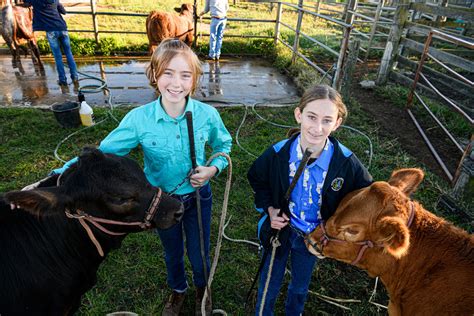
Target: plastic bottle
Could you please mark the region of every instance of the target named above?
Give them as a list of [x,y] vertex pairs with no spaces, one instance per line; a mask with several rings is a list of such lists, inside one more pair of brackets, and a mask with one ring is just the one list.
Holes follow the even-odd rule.
[[86,126],[90,126],[94,124],[93,111],[93,109],[85,102],[87,101],[82,101],[81,104],[79,112],[82,125]]

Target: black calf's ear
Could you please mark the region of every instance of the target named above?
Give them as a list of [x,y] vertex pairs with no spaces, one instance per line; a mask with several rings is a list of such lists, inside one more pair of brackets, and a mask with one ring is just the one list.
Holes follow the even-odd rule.
[[5,194],[4,198],[7,203],[14,204],[32,214],[37,216],[50,215],[58,211],[63,211],[63,207],[67,202],[67,197],[60,193],[60,189],[56,187],[52,187],[48,188],[41,188],[32,190],[20,191],[12,191]]
[[98,149],[94,147],[90,146],[86,146],[88,147],[84,147],[82,152],[80,156],[79,157],[78,164],[80,165],[82,161],[98,161],[104,159],[105,155]]
[[97,155],[99,156],[103,156],[103,153],[98,149],[94,146],[85,146],[82,151],[81,155],[79,156],[93,156]]

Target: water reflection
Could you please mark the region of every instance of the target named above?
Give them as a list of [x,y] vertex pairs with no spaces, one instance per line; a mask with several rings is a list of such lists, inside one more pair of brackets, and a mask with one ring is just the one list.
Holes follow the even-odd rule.
[[44,68],[34,66],[25,68],[21,60],[12,61],[12,72],[16,79],[8,79],[8,74],[2,72],[2,81],[4,84],[1,94],[5,103],[10,104],[14,102],[14,96],[12,92],[19,87],[22,95],[22,100],[29,103],[33,102],[48,94],[49,92]]
[[209,65],[209,82],[208,86],[209,96],[218,95],[222,95],[224,94],[222,86],[221,78],[221,74],[219,61],[214,61],[216,62],[210,62]]

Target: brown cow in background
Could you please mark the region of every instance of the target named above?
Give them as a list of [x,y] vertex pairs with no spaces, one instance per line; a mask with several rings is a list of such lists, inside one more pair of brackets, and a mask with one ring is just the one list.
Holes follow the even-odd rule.
[[149,42],[149,51],[151,55],[158,45],[166,38],[176,38],[184,41],[187,45],[192,46],[194,32],[193,23],[193,4],[182,4],[180,8],[175,8],[176,12],[180,13],[179,16],[167,12],[151,11],[146,20],[146,29]]
[[308,243],[308,248],[313,254],[326,256],[355,265],[367,271],[371,277],[379,276],[390,296],[388,310],[390,315],[474,315],[474,237],[461,229],[425,210],[422,205],[410,199],[409,195],[416,190],[424,175],[420,169],[403,169],[394,172],[388,182],[375,182],[371,186],[351,193],[340,204],[336,212],[327,222],[324,227],[319,226],[309,237],[310,241],[317,244],[316,249]]

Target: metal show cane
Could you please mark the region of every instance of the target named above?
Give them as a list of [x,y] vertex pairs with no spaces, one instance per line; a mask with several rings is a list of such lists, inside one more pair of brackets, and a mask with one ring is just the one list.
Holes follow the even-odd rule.
[[[203,266],[203,271],[207,290],[209,294],[209,300],[212,304],[212,299],[210,290],[208,287],[208,275],[206,258],[205,253],[204,236],[202,220],[202,214],[200,197],[199,188],[196,188],[195,192],[196,194],[196,202],[198,219],[198,223],[200,235],[200,245],[201,255]],[[189,142],[190,146],[190,155],[192,166],[192,173],[194,173],[197,166],[196,157],[194,136],[193,119],[192,112],[188,111],[185,114],[187,126]]]
[[[313,152],[312,148],[306,148],[301,161],[299,165],[284,197],[286,201],[289,201],[291,194],[294,189],[306,166]],[[268,249],[265,249],[264,254],[260,263],[256,276],[250,289],[247,295],[247,301],[249,301],[250,296],[258,278],[258,276],[263,268],[265,262],[268,255]],[[272,235],[270,238],[271,243],[273,247],[272,252],[272,256],[274,256],[275,251],[279,245],[279,240],[280,230],[272,229]],[[266,297],[266,292],[265,290],[262,298],[260,315],[262,312],[263,308]],[[283,214],[283,209],[280,209],[278,215],[280,218]],[[267,282],[268,284],[271,277],[271,273],[268,273],[267,278]]]

